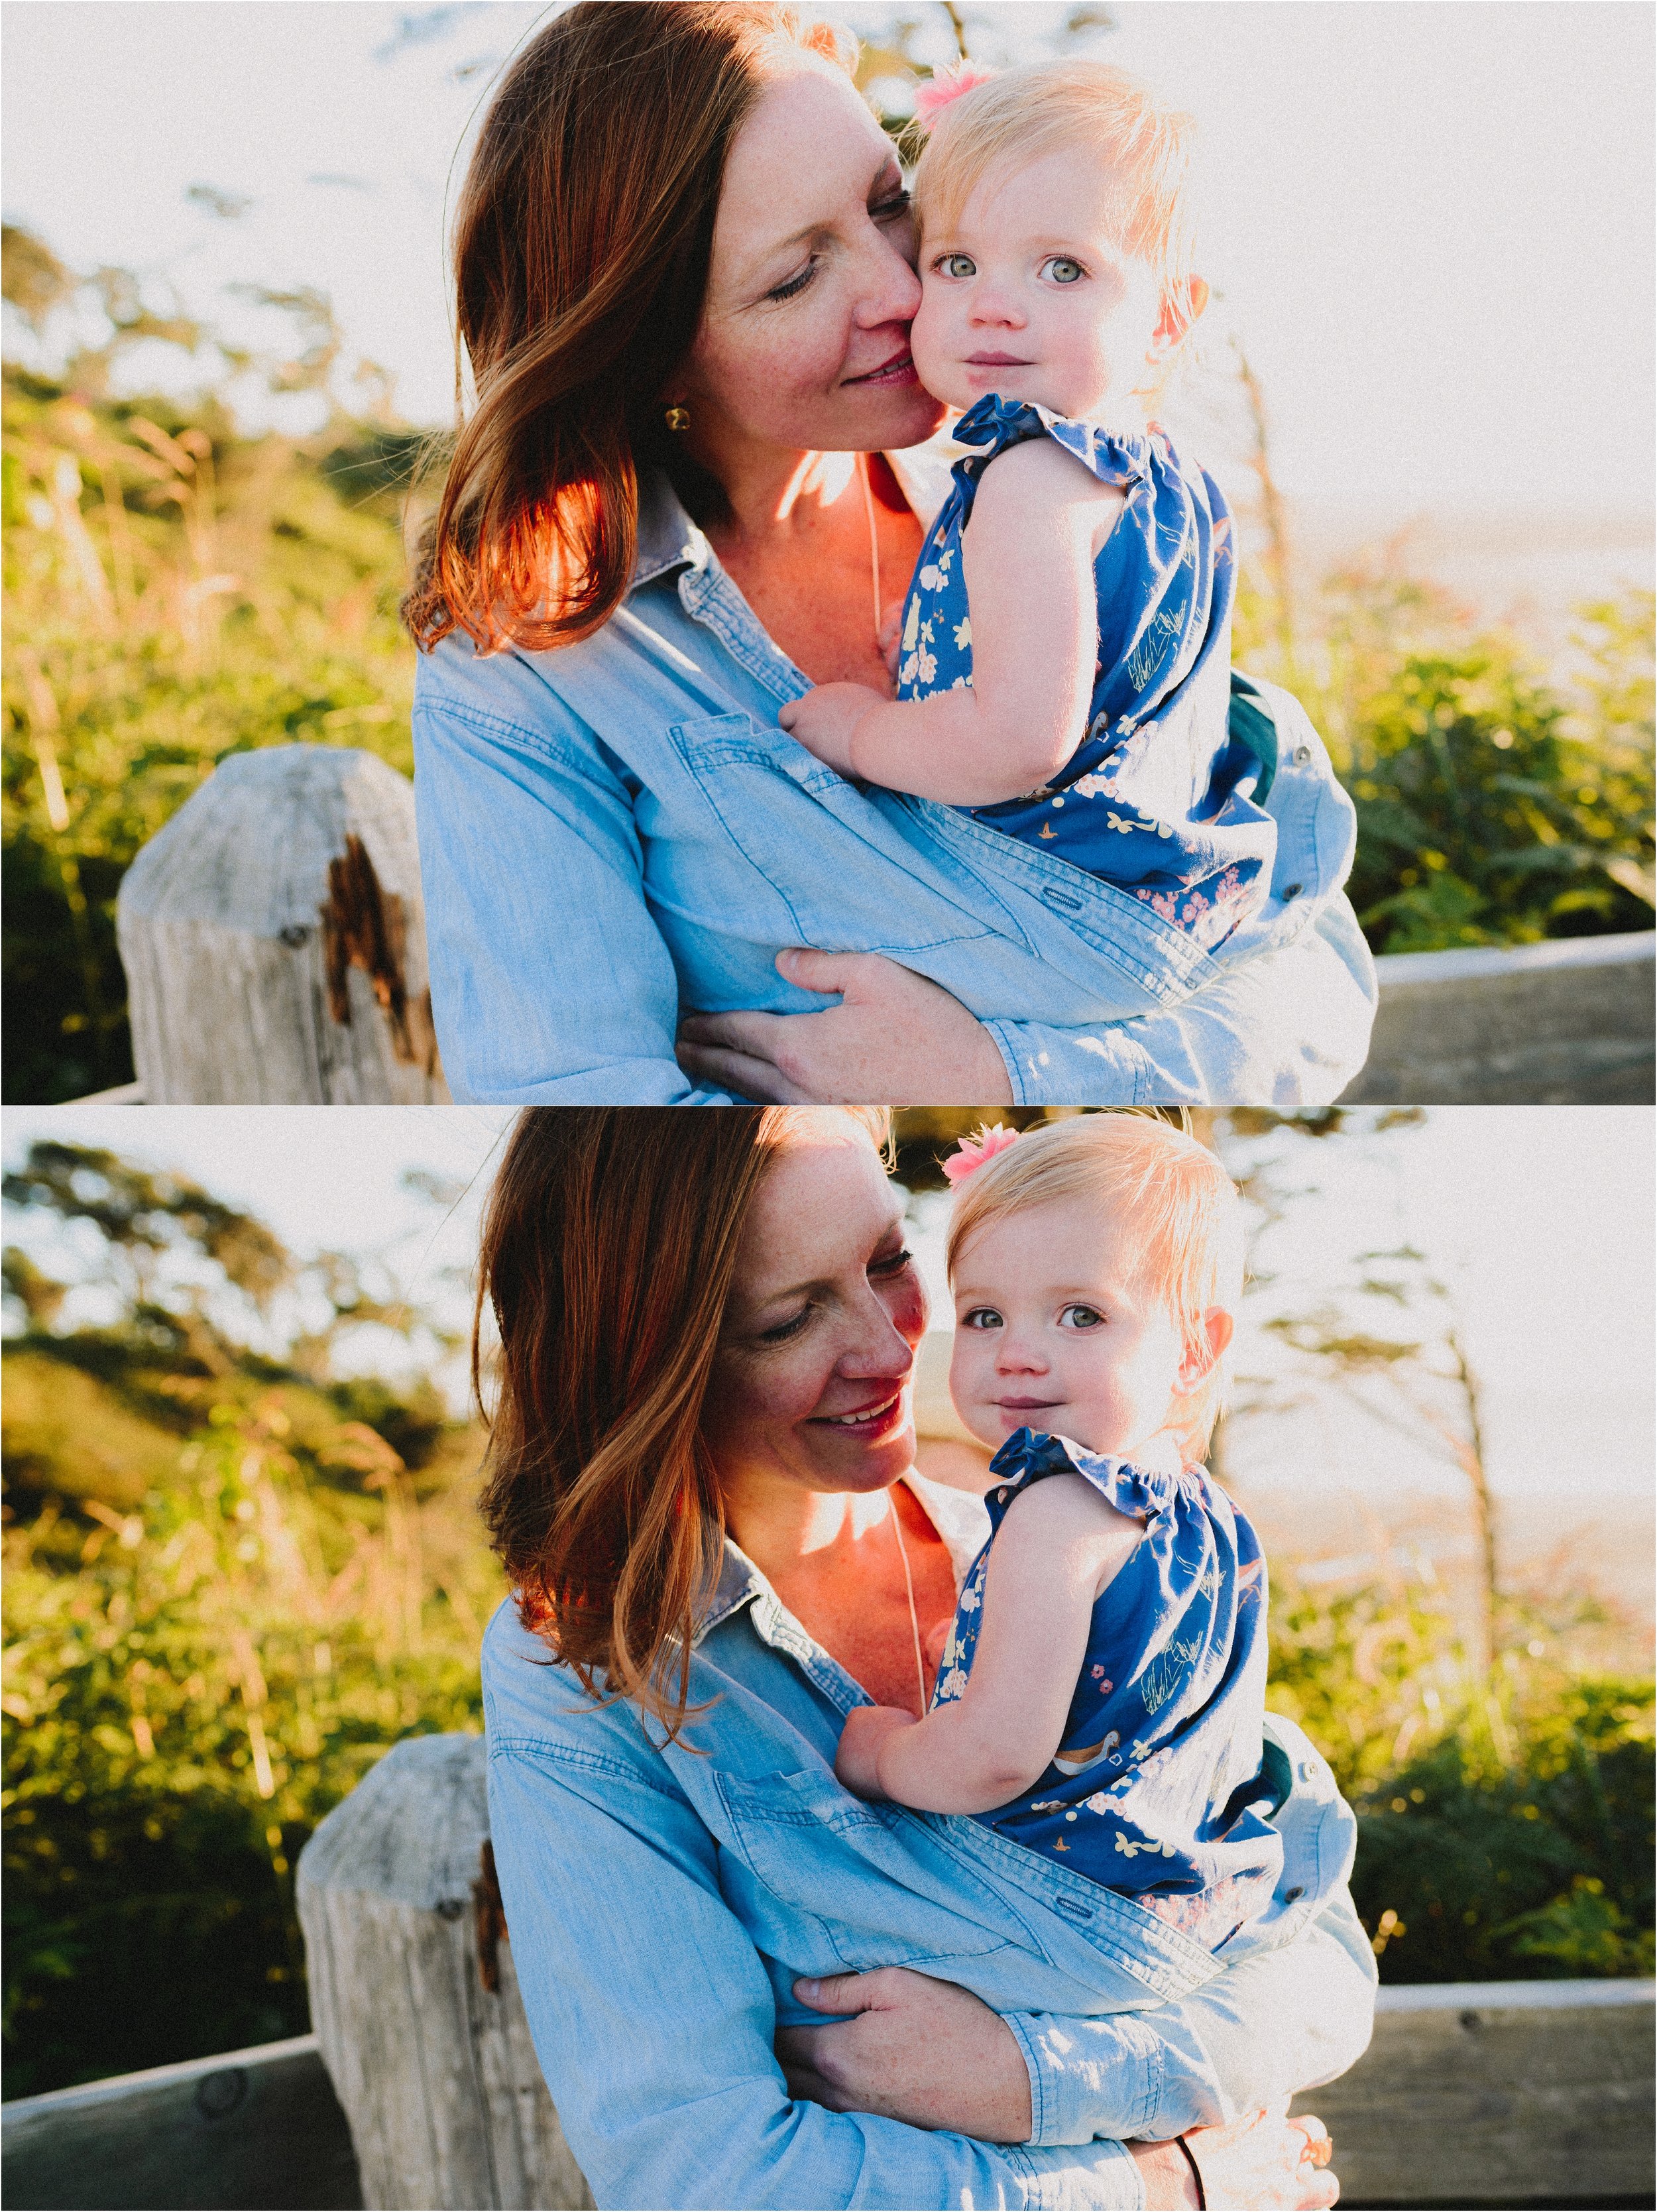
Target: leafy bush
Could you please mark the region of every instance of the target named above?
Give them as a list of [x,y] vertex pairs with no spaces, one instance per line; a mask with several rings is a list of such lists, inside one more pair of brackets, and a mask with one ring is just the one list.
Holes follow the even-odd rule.
[[7,1942],[5,2023],[8,2096],[306,2031],[307,2021],[291,1869],[313,1826],[391,1742],[408,1734],[478,1728],[478,1639],[500,1584],[464,1496],[419,1501],[398,1457],[373,1429],[341,1422],[296,1455],[288,1419],[274,1396],[252,1414],[222,1405],[179,1457],[175,1480],[128,1514],[91,1501],[74,1521],[52,1508],[8,1537],[4,1784]]
[[124,978],[114,942],[114,897],[129,862],[225,756],[258,746],[297,742],[366,747],[407,772],[414,655],[396,620],[404,575],[398,489],[410,468],[416,438],[340,422],[313,441],[242,437],[216,404],[90,402],[8,368],[4,385],[4,514],[8,638],[3,768],[7,1096],[47,1103],[131,1079]]
[[1487,1682],[1471,1664],[1444,1620],[1407,1596],[1369,1588],[1332,1595],[1310,1593],[1286,1576],[1273,1591],[1272,1705],[1299,1719],[1329,1759],[1359,1819],[1353,1894],[1388,1982],[1650,1974],[1653,1957],[1653,1685],[1650,1679],[1577,1674],[1539,1638],[1508,1648]]

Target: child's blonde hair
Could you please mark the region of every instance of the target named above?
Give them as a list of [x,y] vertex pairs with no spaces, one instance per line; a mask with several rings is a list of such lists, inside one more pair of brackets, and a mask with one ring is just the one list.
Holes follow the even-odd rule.
[[1194,118],[1167,105],[1132,73],[1103,62],[1078,58],[1020,66],[994,76],[950,100],[937,116],[915,173],[913,193],[923,229],[951,223],[985,176],[1014,159],[1021,162],[1079,146],[1105,155],[1122,172],[1132,191],[1121,242],[1126,251],[1157,270],[1165,295],[1183,299],[1192,270],[1194,232],[1191,169]]
[[[1132,1112],[1107,1111],[1070,1117],[1028,1130],[960,1183],[948,1233],[945,1262],[952,1282],[966,1243],[989,1224],[1033,1206],[1060,1201],[1101,1200],[1118,1207],[1139,1231],[1135,1279],[1166,1307],[1180,1328],[1187,1352],[1206,1352],[1204,1314],[1216,1307],[1235,1313],[1245,1272],[1242,1208],[1235,1187],[1216,1156],[1197,1140],[1159,1119]],[[1224,1363],[1222,1359],[1192,1393],[1178,1401],[1170,1426],[1190,1461],[1204,1459],[1224,1401]]]

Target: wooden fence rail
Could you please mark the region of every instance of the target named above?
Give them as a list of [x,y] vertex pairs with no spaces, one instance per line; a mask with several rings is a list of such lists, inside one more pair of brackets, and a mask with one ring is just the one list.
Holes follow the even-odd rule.
[[[231,756],[138,854],[120,886],[117,932],[128,979],[137,1083],[115,1094],[136,1103],[422,1103],[446,1097],[432,1029],[411,785],[365,751],[294,744]],[[1380,1010],[1369,1063],[1345,1095],[1351,1101],[1419,1103],[1650,1102],[1657,1094],[1654,1041],[1654,933],[1382,958]]]
[[[299,1888],[317,2035],[34,2098],[3,2107],[4,2187],[10,2212],[38,2208],[506,2207],[571,2211],[592,2203],[535,2063],[489,1863],[483,1745],[475,1736],[410,1739],[395,1747],[320,1826],[300,1860]],[[1571,1980],[1384,1989],[1373,2045],[1351,2073],[1302,2100],[1331,2125],[1346,2207],[1630,2207],[1652,2204],[1653,1984]]]

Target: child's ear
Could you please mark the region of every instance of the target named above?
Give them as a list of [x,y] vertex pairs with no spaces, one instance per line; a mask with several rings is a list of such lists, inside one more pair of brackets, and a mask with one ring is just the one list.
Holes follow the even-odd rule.
[[1205,311],[1211,295],[1209,283],[1201,276],[1193,275],[1187,280],[1181,292],[1169,291],[1164,294],[1158,323],[1153,335],[1151,357],[1156,362],[1167,358],[1180,344]]
[[1229,1311],[1217,1307],[1206,1310],[1202,1316],[1197,1341],[1187,1344],[1179,1375],[1178,1388],[1186,1394],[1196,1389],[1212,1371],[1229,1346],[1235,1333],[1235,1319]]

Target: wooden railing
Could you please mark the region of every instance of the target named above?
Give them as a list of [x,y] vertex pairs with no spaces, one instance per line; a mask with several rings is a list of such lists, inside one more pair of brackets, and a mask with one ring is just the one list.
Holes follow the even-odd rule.
[[[114,1095],[138,1103],[423,1103],[446,1097],[432,1027],[412,786],[375,757],[360,751],[297,744],[231,756],[135,859],[118,893],[118,933],[129,986],[137,1083]],[[1346,1097],[1379,1103],[1647,1103],[1654,1097],[1654,933],[1382,958],[1380,1007],[1370,1060]]]
[[[320,1826],[300,1860],[299,1885],[316,2035],[30,2099],[3,2107],[4,2188],[9,2212],[40,2208],[586,2207],[592,2203],[536,2063],[491,1875],[482,1740],[451,1735],[408,1740],[394,1747]],[[1302,2100],[1330,2125],[1346,2207],[1629,2207],[1652,2203],[1653,1984],[1569,1980],[1383,1989],[1371,2049],[1347,2075]]]

